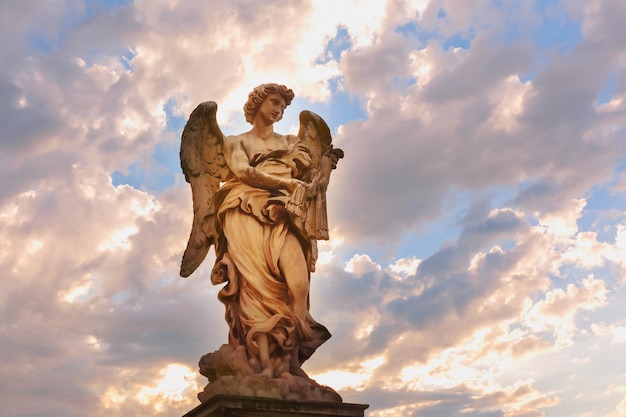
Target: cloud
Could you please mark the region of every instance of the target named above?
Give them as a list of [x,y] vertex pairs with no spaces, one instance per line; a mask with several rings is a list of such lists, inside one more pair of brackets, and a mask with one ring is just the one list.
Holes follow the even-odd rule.
[[[374,44],[343,54],[346,87],[367,97],[368,120],[345,126],[339,139],[348,157],[342,162],[332,189],[334,199],[349,201],[338,208],[336,215],[345,235],[379,239],[403,229],[418,230],[421,225],[445,209],[448,200],[453,193],[499,186],[520,186],[517,204],[537,210],[539,201],[544,210],[554,210],[595,183],[610,180],[616,160],[611,158],[622,153],[622,141],[609,139],[616,133],[596,129],[607,121],[594,108],[598,91],[617,63],[615,55],[593,56],[592,40],[585,41],[569,53],[558,55],[539,66],[535,64],[529,38],[506,44],[495,37],[496,28],[478,33],[469,50],[443,50],[435,41],[422,49],[414,49],[413,38],[394,34],[380,37]],[[394,56],[403,50],[411,56],[414,63],[386,61],[386,52]],[[398,91],[392,80],[408,77],[416,82],[407,89]],[[530,80],[522,82],[519,78],[533,67],[537,74]],[[607,61],[604,70],[595,71],[598,59]],[[539,200],[532,198],[535,192],[543,192]],[[367,206],[373,209],[366,211],[353,209]],[[365,217],[369,213],[375,213],[375,218]],[[387,62],[375,67],[373,62]]]
[[[115,381],[114,375],[121,370],[148,372],[166,361],[184,361],[189,354],[202,355],[207,345],[219,346],[218,337],[226,330],[222,320],[223,312],[206,277],[182,282],[177,276],[179,257],[191,212],[180,207],[183,191],[174,190],[161,196],[159,202],[146,193],[126,186],[112,187],[109,176],[100,170],[76,165],[63,189],[43,186],[19,196],[2,206],[2,235],[6,237],[0,245],[0,258],[6,286],[0,305],[5,329],[3,333],[3,375],[14,374],[14,364],[25,365],[13,376],[20,381],[3,389],[3,402],[14,404],[10,398],[27,399],[35,390],[40,401],[30,403],[25,410],[37,414],[61,397],[66,404],[55,408],[51,415],[73,415],[86,404],[95,404],[107,388],[105,381]],[[159,320],[163,325],[154,328],[154,320]],[[80,381],[80,387],[66,381]],[[205,326],[207,318],[215,324]],[[9,408],[11,414],[18,413],[17,409]]]
[[[371,404],[369,416],[416,415],[535,416],[574,412],[616,415],[623,411],[623,377],[616,368],[624,330],[623,305],[625,230],[623,197],[625,66],[624,5],[607,1],[556,3],[545,9],[529,2],[496,8],[492,2],[413,1],[277,2],[266,1],[156,2],[141,0],[116,6],[67,1],[48,3],[25,1],[7,4],[0,19],[4,42],[0,48],[0,263],[3,290],[0,294],[0,400],[7,415],[183,414],[195,405],[195,392],[207,382],[195,374],[197,358],[227,341],[224,311],[209,280],[213,253],[189,279],[178,278],[180,259],[191,225],[191,196],[178,168],[176,144],[180,125],[198,103],[215,99],[224,132],[244,130],[240,107],[250,89],[263,81],[284,82],[296,91],[301,104],[343,111],[338,96],[362,104],[363,118],[333,127],[335,143],[347,153],[333,174],[328,196],[333,241],[320,243],[320,261],[311,282],[312,314],[334,334],[304,366],[309,374],[339,388],[346,401]],[[559,37],[568,30],[579,34],[568,41]],[[164,173],[169,184],[149,179]],[[338,47],[333,43],[338,36],[347,41]]]

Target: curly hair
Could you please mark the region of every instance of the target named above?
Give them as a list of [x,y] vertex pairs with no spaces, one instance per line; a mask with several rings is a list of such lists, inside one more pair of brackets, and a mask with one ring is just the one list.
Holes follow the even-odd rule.
[[275,93],[280,95],[285,101],[286,106],[290,105],[294,97],[293,91],[284,85],[273,83],[265,83],[267,84],[262,84],[254,88],[252,92],[249,92],[248,99],[243,108],[246,121],[251,124],[253,124],[254,117],[264,100],[271,94]]

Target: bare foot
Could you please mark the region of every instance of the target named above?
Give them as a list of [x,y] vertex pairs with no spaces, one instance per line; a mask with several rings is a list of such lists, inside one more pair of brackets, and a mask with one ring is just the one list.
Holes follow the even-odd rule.
[[263,378],[268,378],[268,379],[273,377],[273,369],[270,367],[265,367],[261,372],[259,375]]

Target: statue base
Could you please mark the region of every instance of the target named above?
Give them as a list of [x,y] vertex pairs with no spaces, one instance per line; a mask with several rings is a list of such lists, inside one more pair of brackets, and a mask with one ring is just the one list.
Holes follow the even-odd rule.
[[350,417],[364,417],[364,411],[370,405],[344,403],[309,401],[310,402],[282,400],[269,398],[218,395],[211,398],[186,414],[182,417],[333,417],[337,416]]
[[219,350],[205,355],[201,358],[199,365],[201,374],[207,377],[209,382],[202,392],[198,393],[198,399],[203,403],[217,396],[261,398],[269,398],[279,400],[330,403],[342,403],[341,396],[330,387],[321,385],[306,375],[303,370],[300,375],[294,375],[289,372],[290,356],[279,357],[272,360],[272,375],[262,374],[260,364],[253,359],[248,359],[243,346],[235,348],[229,345],[223,345]]

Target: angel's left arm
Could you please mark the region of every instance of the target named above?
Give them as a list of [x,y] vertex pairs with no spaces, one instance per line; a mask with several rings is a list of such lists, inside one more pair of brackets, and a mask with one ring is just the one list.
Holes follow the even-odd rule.
[[268,174],[250,165],[249,160],[241,142],[241,138],[237,136],[230,136],[225,138],[223,152],[228,166],[233,174],[242,181],[252,186],[270,190],[277,190],[281,189],[293,192],[302,181],[296,179],[286,178],[282,178]]

